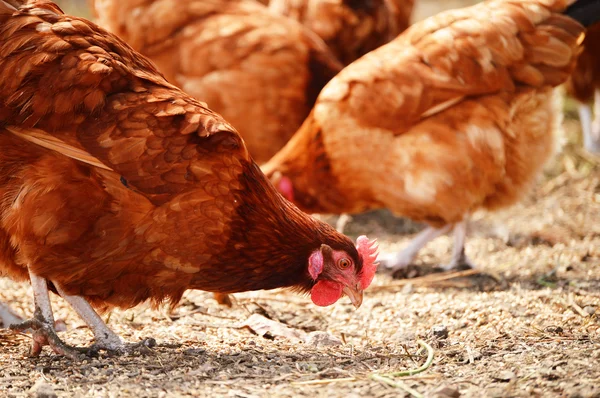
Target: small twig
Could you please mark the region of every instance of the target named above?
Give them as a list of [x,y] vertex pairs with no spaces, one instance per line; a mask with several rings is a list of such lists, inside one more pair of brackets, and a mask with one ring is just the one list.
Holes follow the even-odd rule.
[[376,374],[373,374],[369,377],[372,379],[389,385],[396,388],[399,388],[410,394],[416,398],[424,398],[424,396],[417,391],[408,386],[400,381],[396,381],[384,376]]
[[584,311],[574,300],[572,295],[569,295],[569,302],[570,306],[581,316],[586,318],[590,315]]
[[314,385],[327,384],[337,382],[343,382],[354,381],[358,380],[354,377],[345,377],[347,378],[325,379],[311,380],[295,382],[291,382],[292,385]]
[[414,363],[416,364],[417,362],[414,358],[410,353],[408,350],[408,349],[405,344],[401,344],[401,346],[405,352],[407,357]]
[[246,325],[234,324],[223,324],[209,323],[194,321],[196,322],[189,322],[188,324],[190,325],[203,327],[208,328],[223,328],[238,329],[242,329],[247,326]]

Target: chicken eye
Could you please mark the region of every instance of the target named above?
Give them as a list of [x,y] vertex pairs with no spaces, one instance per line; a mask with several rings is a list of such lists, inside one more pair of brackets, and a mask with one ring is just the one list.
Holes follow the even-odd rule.
[[343,258],[338,261],[338,266],[342,269],[347,269],[352,264],[350,260],[347,258]]

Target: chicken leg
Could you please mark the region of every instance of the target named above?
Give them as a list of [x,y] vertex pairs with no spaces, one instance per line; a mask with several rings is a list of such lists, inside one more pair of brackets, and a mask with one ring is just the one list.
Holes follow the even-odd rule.
[[46,280],[34,274],[29,269],[29,274],[34,297],[34,301],[35,309],[33,318],[20,323],[10,325],[10,330],[23,331],[29,329],[33,329],[32,338],[32,344],[29,356],[36,357],[40,355],[43,345],[48,345],[58,354],[77,360],[81,359],[82,352],[76,348],[68,345],[61,341],[56,332],[54,324],[54,318],[49,297]]
[[387,271],[393,272],[406,267],[412,264],[420,250],[428,243],[438,237],[452,231],[454,232],[454,240],[453,251],[449,263],[445,264],[441,268],[445,270],[450,270],[458,267],[461,265],[467,265],[471,268],[475,268],[474,264],[466,257],[464,248],[467,231],[467,221],[464,220],[455,224],[449,224],[440,228],[429,227],[422,231],[400,252],[380,256],[379,261]]
[[467,233],[467,222],[468,221],[464,220],[460,222],[455,224],[453,230],[454,236],[454,240],[453,249],[450,261],[446,264],[441,267],[445,271],[451,270],[457,268],[461,266],[467,266],[474,269],[476,267],[467,257],[465,253],[465,244]]
[[581,103],[578,107],[578,111],[582,130],[584,148],[589,152],[592,153],[600,154],[600,90],[596,90],[594,94],[594,113],[588,104]]
[[346,213],[342,213],[337,219],[335,228],[339,233],[343,233],[344,230],[347,224],[352,220],[352,216]]
[[397,253],[384,254],[379,256],[378,260],[383,267],[389,271],[393,272],[411,265],[418,253],[425,245],[434,239],[449,232],[452,227],[452,223],[441,228],[428,227],[422,231],[401,251]]
[[77,360],[82,358],[82,354],[92,354],[101,349],[112,352],[122,353],[134,351],[136,349],[148,347],[155,345],[154,339],[145,339],[138,343],[125,344],[103,321],[91,306],[83,297],[68,295],[58,284],[54,284],[60,296],[67,301],[80,317],[89,327],[94,334],[95,342],[92,346],[85,348],[72,347],[62,342],[55,332],[54,319],[49,298],[46,279],[33,274],[30,269],[29,273],[34,295],[35,309],[33,318],[19,324],[11,325],[11,330],[25,330],[29,328],[33,329],[33,343],[30,355],[35,356],[39,355],[43,346],[48,345],[58,354]]
[[123,349],[125,345],[120,338],[109,328],[86,300],[79,296],[72,296],[67,294],[57,285],[55,285],[58,292],[63,299],[68,302],[79,316],[88,326],[91,329],[95,339],[95,343],[93,347],[110,351],[117,351]]

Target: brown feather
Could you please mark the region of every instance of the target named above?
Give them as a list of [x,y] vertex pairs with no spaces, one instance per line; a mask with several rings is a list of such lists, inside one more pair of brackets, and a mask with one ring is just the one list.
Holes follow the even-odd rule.
[[131,307],[144,300],[177,302],[186,289],[195,288],[224,293],[291,286],[304,291],[314,284],[307,271],[308,256],[324,244],[347,251],[360,270],[363,263],[351,241],[325,224],[299,211],[277,193],[250,157],[241,137],[222,117],[166,81],[153,64],[115,36],[82,19],[66,16],[53,3],[40,1],[8,13],[9,5],[0,0],[0,63],[0,161],[0,272],[17,279],[27,279],[27,268],[70,294],[83,296],[100,309],[112,306]]

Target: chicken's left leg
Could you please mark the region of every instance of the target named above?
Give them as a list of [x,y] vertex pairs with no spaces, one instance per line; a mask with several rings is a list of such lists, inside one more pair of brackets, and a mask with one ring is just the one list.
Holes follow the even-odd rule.
[[11,330],[23,331],[29,329],[33,330],[32,335],[33,339],[30,354],[32,356],[39,356],[44,345],[48,345],[58,354],[77,360],[81,358],[81,352],[76,348],[65,344],[57,335],[54,324],[54,318],[51,306],[46,280],[43,278],[34,274],[29,269],[29,274],[34,296],[34,301],[35,309],[33,318],[18,324],[12,324],[10,327]]

